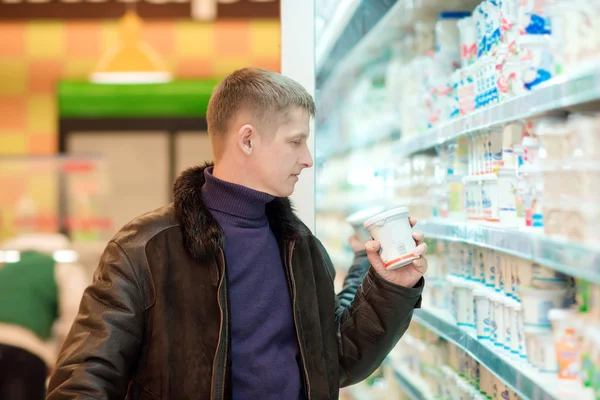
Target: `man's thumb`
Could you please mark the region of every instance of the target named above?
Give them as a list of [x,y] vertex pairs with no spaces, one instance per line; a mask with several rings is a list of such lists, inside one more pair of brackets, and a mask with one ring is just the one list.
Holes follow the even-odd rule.
[[385,266],[381,258],[379,251],[381,246],[379,242],[375,240],[366,242],[366,250],[368,259],[371,265],[375,270],[380,271],[385,271]]

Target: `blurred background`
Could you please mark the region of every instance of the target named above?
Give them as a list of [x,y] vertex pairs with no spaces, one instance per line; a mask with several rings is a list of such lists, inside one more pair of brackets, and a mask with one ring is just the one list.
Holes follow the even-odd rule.
[[[171,201],[172,182],[183,169],[211,158],[205,115],[212,90],[221,78],[242,67],[255,66],[277,71],[300,81],[315,98],[318,110],[309,144],[316,167],[303,173],[293,197],[299,215],[324,243],[336,267],[336,288],[340,288],[354,257],[348,237],[357,234],[363,242],[373,235],[362,227],[368,217],[403,206],[416,218],[429,246],[429,268],[422,309],[415,311],[412,327],[376,373],[367,380],[342,392],[347,399],[554,399],[600,399],[600,209],[598,205],[600,178],[600,1],[591,0],[0,0],[0,346],[15,348],[49,367],[107,242],[128,220]],[[16,367],[0,369],[0,385],[18,378],[40,379]]]

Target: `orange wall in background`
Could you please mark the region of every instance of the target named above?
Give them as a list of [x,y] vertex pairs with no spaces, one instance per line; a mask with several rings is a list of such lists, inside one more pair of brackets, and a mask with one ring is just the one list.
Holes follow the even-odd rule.
[[[117,41],[117,21],[89,22],[36,21],[25,23],[0,23],[0,154],[47,154],[57,152],[55,84],[59,79],[85,79],[103,53]],[[280,71],[280,33],[279,22],[274,20],[252,20],[248,21],[217,21],[213,23],[205,23],[189,21],[151,21],[144,24],[144,39],[161,54],[176,78],[199,78],[222,77],[239,68],[252,65]]]

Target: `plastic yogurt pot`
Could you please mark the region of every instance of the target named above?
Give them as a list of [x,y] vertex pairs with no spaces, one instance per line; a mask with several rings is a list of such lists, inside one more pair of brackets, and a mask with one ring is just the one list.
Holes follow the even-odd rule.
[[490,339],[489,309],[490,305],[488,291],[483,288],[473,290],[475,322],[477,333],[477,339]]
[[371,240],[371,234],[364,227],[364,222],[368,219],[384,211],[384,207],[375,207],[373,208],[365,209],[352,214],[346,219],[346,222],[353,227],[357,236],[362,242],[366,242]]
[[506,332],[505,315],[505,311],[504,296],[496,293],[496,300],[494,303],[495,309],[494,313],[496,326],[497,326],[496,333],[495,345],[499,347],[504,347],[506,343]]
[[528,348],[533,347],[534,351],[529,351],[528,359],[530,363],[539,370],[539,372],[557,374],[558,372],[558,366],[554,344],[554,338],[552,330],[548,328],[532,328],[530,327],[525,330],[526,339]]
[[536,263],[533,264],[531,286],[538,289],[560,289],[566,286],[567,277],[556,270],[550,269]]
[[562,308],[567,292],[567,288],[553,289],[538,289],[522,285],[519,289],[520,296],[523,306],[523,322],[525,327],[551,328],[551,325],[548,316],[549,311],[554,308]]
[[522,346],[521,341],[522,332],[520,332],[519,317],[521,310],[521,304],[513,300],[509,303],[510,313],[510,350],[512,354],[518,355],[522,352],[520,346]]
[[382,213],[372,217],[365,221],[363,225],[371,234],[373,238],[379,241],[381,245],[381,257],[385,265],[386,269],[393,270],[405,266],[409,264],[418,257],[413,254],[416,244],[412,235],[412,230],[409,221],[409,209],[405,207],[400,207]]

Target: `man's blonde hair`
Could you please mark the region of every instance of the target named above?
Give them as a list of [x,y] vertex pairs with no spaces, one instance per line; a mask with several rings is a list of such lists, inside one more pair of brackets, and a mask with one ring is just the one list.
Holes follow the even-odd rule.
[[295,109],[300,108],[304,109],[314,118],[316,110],[313,98],[302,85],[292,79],[275,72],[259,68],[244,68],[234,72],[218,84],[211,97],[207,111],[208,132],[211,137],[215,158],[219,157],[222,152],[221,140],[228,131],[230,123],[242,109],[248,110],[261,122],[267,121],[273,118],[279,118],[282,124],[289,118],[289,113]]

